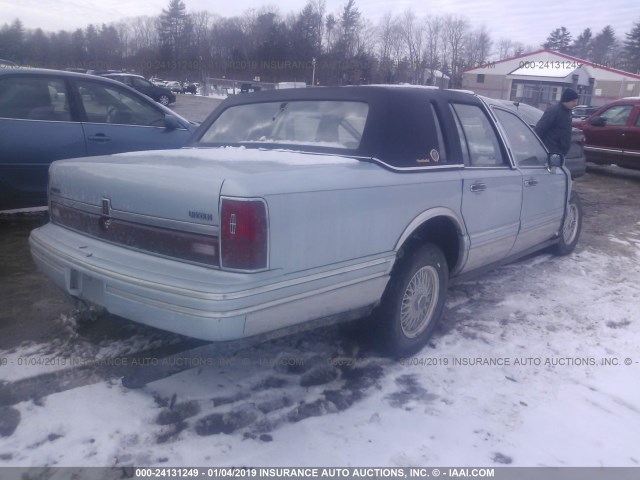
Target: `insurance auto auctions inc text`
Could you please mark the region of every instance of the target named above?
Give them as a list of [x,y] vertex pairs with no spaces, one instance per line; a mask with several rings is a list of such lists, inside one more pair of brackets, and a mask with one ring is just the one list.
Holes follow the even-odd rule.
[[601,366],[627,366],[640,363],[629,358],[607,357],[598,358],[594,357],[411,357],[400,360],[400,363],[408,366],[428,366],[432,367],[445,366],[458,366],[463,367],[486,366],[534,366],[557,367],[578,367]]

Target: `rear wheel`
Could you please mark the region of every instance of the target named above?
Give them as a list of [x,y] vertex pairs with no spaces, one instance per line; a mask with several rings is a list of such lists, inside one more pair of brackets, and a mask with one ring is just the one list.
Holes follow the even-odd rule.
[[381,339],[384,343],[385,349],[394,356],[405,356],[417,352],[426,344],[442,314],[446,297],[448,278],[448,267],[441,249],[434,245],[428,244],[408,252],[403,258],[399,259],[383,297],[379,315]]
[[560,231],[559,240],[555,246],[554,250],[557,255],[566,255],[571,253],[575,248],[579,239],[582,223],[583,213],[581,201],[579,196],[576,192],[572,192],[568,203],[562,227]]

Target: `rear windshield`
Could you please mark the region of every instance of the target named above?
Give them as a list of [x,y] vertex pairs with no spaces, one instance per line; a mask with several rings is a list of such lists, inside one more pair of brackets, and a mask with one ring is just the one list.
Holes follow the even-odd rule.
[[224,111],[201,137],[198,142],[208,144],[273,144],[306,145],[320,147],[356,150],[360,144],[369,109],[368,103],[349,101],[295,101],[273,102],[240,105],[231,107]]

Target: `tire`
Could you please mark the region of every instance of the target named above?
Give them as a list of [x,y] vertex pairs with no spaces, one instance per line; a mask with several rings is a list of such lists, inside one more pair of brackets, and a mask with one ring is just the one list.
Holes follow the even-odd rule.
[[554,249],[554,253],[561,256],[569,254],[573,252],[578,242],[582,226],[583,212],[581,201],[579,196],[576,192],[572,192],[569,201],[561,229],[559,233],[559,240]]
[[382,343],[383,349],[393,356],[402,357],[416,353],[426,344],[442,314],[447,293],[448,275],[448,266],[441,249],[431,243],[416,248],[408,252],[398,262],[392,273],[391,279],[383,296],[381,305],[378,312],[379,339]]
[[159,103],[165,106],[167,106],[170,104],[170,100],[168,96],[166,95],[161,95],[159,98]]

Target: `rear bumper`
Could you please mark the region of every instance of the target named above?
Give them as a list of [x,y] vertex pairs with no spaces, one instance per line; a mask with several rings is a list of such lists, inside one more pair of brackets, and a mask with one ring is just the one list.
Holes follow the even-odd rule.
[[50,223],[32,232],[30,239],[31,252],[36,265],[55,283],[71,295],[101,306],[113,314],[155,327],[192,337],[213,341],[225,341],[248,337],[355,310],[377,304],[385,288],[395,256],[384,255],[307,272],[288,275],[272,271],[255,274],[232,273],[189,264],[130,250],[87,237]]

